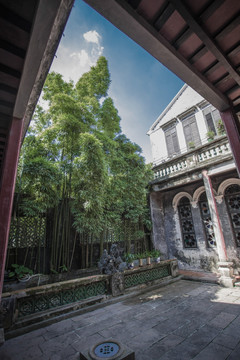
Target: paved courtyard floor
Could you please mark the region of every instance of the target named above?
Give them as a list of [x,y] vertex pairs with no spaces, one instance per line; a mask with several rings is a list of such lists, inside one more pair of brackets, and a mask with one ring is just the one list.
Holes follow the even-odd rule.
[[240,360],[240,288],[226,289],[213,284],[209,284],[184,280],[180,280],[164,287],[123,301],[119,297],[119,302],[98,309],[91,312],[85,313],[6,341],[0,349],[0,360],[26,360],[31,359],[58,360],[62,359],[69,360],[79,359],[79,353],[85,350],[100,341],[112,338],[126,345],[135,351],[136,360],[220,360]]

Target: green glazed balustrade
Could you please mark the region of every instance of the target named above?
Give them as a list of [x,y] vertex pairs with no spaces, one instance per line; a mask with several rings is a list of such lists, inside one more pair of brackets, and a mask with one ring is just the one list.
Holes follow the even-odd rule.
[[18,305],[19,317],[22,317],[53,308],[64,305],[72,303],[92,297],[105,294],[107,290],[106,283],[105,281],[99,281],[99,282],[88,284],[90,285],[82,285],[77,288],[59,291],[58,293],[53,293],[45,294],[37,296],[32,296],[28,298],[18,299]]
[[125,289],[126,288],[127,288],[145,283],[159,279],[170,275],[170,270],[169,265],[168,265],[157,268],[151,269],[144,271],[127,275],[124,276]]

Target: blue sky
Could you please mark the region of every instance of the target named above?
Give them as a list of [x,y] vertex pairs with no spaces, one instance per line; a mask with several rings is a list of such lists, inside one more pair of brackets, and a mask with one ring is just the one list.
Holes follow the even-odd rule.
[[150,140],[146,133],[152,124],[176,94],[182,86],[183,82],[132,40],[116,28],[109,22],[94,10],[81,0],[76,0],[67,24],[55,58],[52,65],[51,70],[61,73],[66,81],[71,78],[75,83],[82,74],[90,69],[96,62],[99,56],[103,55],[107,58],[112,81],[110,87],[109,94],[112,98],[121,118],[121,124],[122,132],[132,141],[140,145],[143,151],[143,155],[148,163],[152,160]]

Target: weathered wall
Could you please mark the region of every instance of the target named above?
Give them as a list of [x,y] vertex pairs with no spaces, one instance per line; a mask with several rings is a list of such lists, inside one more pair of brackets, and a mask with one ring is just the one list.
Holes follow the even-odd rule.
[[163,258],[168,259],[169,257],[167,244],[165,238],[164,218],[163,203],[162,194],[159,192],[152,192],[150,195],[150,206],[152,222],[153,229],[152,230],[152,240],[154,248],[160,250],[162,255],[163,255]]
[[[217,203],[217,208],[218,210],[221,223],[227,251],[228,259],[228,260],[232,261],[237,264],[240,265],[240,248],[236,246],[236,243],[229,214],[228,211],[226,202],[224,196],[223,199],[221,203]],[[228,173],[223,174],[220,176],[216,176],[212,178],[212,183],[215,190],[217,190],[220,184],[225,180],[232,178],[238,178],[238,176],[237,171],[233,171]]]
[[[178,211],[173,208],[172,203],[174,196],[181,192],[188,192],[192,197],[195,190],[204,185],[201,179],[200,181],[183,186],[160,192],[153,192],[151,195],[151,208],[153,224],[153,242],[156,247],[160,249],[164,249],[166,255],[170,258],[177,258],[179,263],[179,267],[183,269],[199,269],[207,271],[213,271],[217,269],[218,255],[216,247],[212,248],[208,246],[199,206],[191,208],[194,227],[197,243],[197,248],[192,249],[184,248],[180,224]],[[236,246],[230,220],[228,214],[224,198],[221,204],[217,204],[220,219],[221,223],[229,260],[239,263],[240,255],[240,248]],[[232,172],[215,176],[212,180],[214,190],[217,190],[222,181],[231,177],[237,177],[236,172]]]
[[165,215],[165,226],[166,242],[168,245],[170,258],[176,257],[179,262],[179,267],[183,269],[201,269],[209,271],[215,270],[218,259],[216,249],[210,248],[208,247],[199,208],[192,208],[192,215],[197,243],[197,248],[192,249],[188,248],[184,248],[179,218],[178,210],[175,211],[172,205],[172,200],[177,193],[184,191],[192,195],[197,188],[203,185],[202,181],[197,183],[175,189],[164,193]]

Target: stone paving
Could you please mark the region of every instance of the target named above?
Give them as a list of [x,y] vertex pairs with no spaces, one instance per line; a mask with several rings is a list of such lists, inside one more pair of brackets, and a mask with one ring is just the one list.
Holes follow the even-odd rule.
[[184,280],[180,280],[159,289],[124,300],[118,302],[81,315],[76,316],[6,341],[0,349],[0,360],[26,360],[30,359],[59,360],[74,360],[79,359],[79,353],[85,350],[100,341],[112,338],[126,345],[135,351],[136,360],[225,360],[240,360],[240,288],[226,289],[217,285]]

